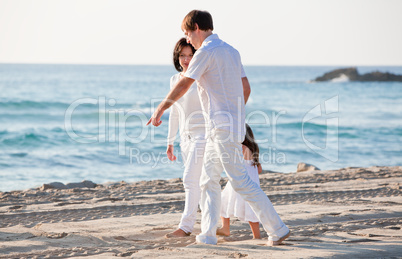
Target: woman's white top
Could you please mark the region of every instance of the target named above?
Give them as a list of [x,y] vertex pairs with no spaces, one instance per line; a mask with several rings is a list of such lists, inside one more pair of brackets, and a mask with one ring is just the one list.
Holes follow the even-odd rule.
[[[200,100],[198,94],[197,87],[196,83],[193,83],[187,92],[177,101],[172,105],[169,118],[168,137],[167,145],[173,145],[178,131],[180,128],[180,134],[181,138],[193,138],[205,138],[205,121],[202,110]],[[170,84],[171,89],[175,86],[181,77],[179,73],[171,77]]]
[[[249,222],[259,222],[257,217],[253,211],[250,206],[241,196],[241,195],[235,192],[230,182],[228,182],[221,194],[221,216],[225,218],[237,217],[239,220]],[[253,165],[253,160],[244,160],[244,163],[247,169],[248,174],[252,181],[256,182],[260,187],[258,172],[258,167]]]

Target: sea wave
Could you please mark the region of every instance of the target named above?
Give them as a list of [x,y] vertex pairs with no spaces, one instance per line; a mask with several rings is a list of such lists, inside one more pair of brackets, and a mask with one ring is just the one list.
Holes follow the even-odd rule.
[[65,144],[69,141],[68,135],[65,133],[64,129],[57,127],[50,129],[43,128],[37,129],[27,129],[20,131],[10,131],[6,130],[0,132],[0,147],[14,147],[23,148],[27,147],[50,146],[55,146]]
[[276,125],[278,128],[293,129],[299,129],[303,128],[308,129],[314,129],[318,130],[323,129],[327,129],[328,125],[311,122],[291,122],[287,123],[279,123]]
[[331,82],[339,82],[337,83],[342,82],[347,82],[349,81],[349,77],[347,75],[343,74],[342,73],[339,77],[335,78],[332,79]]
[[0,109],[24,110],[24,111],[32,109],[47,109],[52,108],[61,109],[65,109],[70,105],[69,103],[57,102],[36,101],[28,100],[24,100],[20,101],[10,101],[0,102]]

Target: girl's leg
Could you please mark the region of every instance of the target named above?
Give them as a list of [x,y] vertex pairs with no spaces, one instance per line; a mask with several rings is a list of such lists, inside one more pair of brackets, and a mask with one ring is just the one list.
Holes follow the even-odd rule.
[[240,160],[236,158],[236,154],[241,154],[242,147],[240,142],[226,141],[228,142],[219,142],[215,143],[215,148],[217,149],[219,157],[223,157],[225,153],[225,163],[222,163],[223,169],[231,182],[233,188],[250,206],[255,213],[257,217],[269,236],[268,240],[270,240],[269,245],[277,245],[287,238],[289,233],[290,233],[288,227],[283,222],[277,213],[267,195],[249,176],[246,167]]
[[249,224],[251,228],[253,234],[253,238],[256,239],[261,239],[259,227],[259,222],[249,222]]
[[222,227],[217,229],[217,235],[225,236],[229,236],[230,234],[230,218],[227,218],[221,217],[222,223]]

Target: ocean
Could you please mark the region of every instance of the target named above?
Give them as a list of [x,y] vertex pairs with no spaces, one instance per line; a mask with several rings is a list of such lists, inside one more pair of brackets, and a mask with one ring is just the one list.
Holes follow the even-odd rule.
[[[89,180],[98,183],[124,181],[129,182],[145,180],[178,178],[182,176],[183,167],[178,141],[174,147],[178,161],[172,162],[165,157],[169,111],[162,118],[163,124],[156,128],[145,125],[153,110],[168,92],[170,78],[175,72],[172,66],[108,65],[74,65],[0,64],[0,192],[38,187],[43,184],[57,181],[65,183]],[[402,82],[352,82],[341,80],[332,82],[312,83],[311,80],[337,67],[244,66],[253,91],[246,107],[247,121],[252,128],[260,148],[260,158],[263,169],[281,172],[295,172],[299,162],[311,163],[323,170],[337,169],[345,167],[391,166],[402,165]],[[378,71],[402,74],[402,67],[358,67],[359,73]]]

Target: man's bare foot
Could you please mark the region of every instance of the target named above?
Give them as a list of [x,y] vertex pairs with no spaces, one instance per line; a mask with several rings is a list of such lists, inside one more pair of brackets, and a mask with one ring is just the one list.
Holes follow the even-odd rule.
[[230,236],[230,230],[229,230],[222,228],[218,228],[216,232],[217,235],[224,236]]
[[183,231],[183,230],[179,228],[180,229],[178,229],[173,232],[169,233],[164,236],[167,238],[171,238],[186,237],[190,235],[192,233],[187,233]]
[[290,236],[291,232],[289,231],[286,235],[280,238],[280,239],[276,241],[268,240],[268,241],[267,245],[270,246],[275,246],[279,245],[286,239]]

